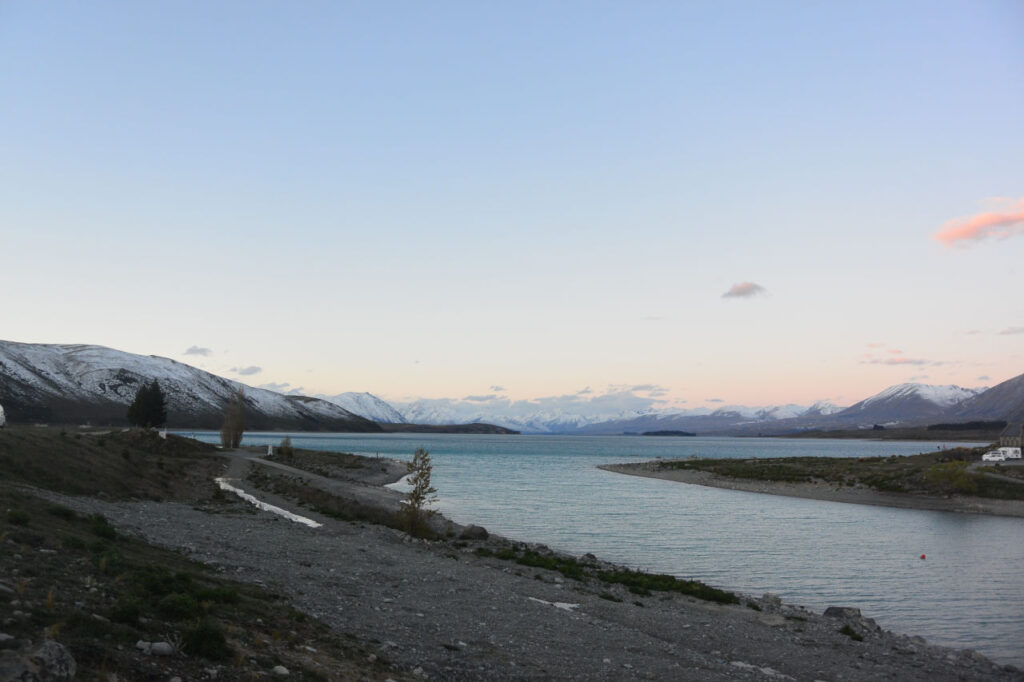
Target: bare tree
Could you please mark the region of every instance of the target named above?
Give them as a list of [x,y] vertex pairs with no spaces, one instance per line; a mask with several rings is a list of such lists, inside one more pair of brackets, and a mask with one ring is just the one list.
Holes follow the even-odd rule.
[[243,390],[239,387],[232,395],[225,408],[224,421],[221,431],[221,443],[224,448],[238,448],[241,443],[245,425],[245,396]]

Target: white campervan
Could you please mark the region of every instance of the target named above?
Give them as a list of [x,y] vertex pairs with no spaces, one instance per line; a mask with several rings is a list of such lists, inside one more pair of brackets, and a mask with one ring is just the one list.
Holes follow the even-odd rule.
[[1021,459],[1022,457],[1021,448],[1017,447],[1000,447],[996,450],[1003,454],[1006,459]]

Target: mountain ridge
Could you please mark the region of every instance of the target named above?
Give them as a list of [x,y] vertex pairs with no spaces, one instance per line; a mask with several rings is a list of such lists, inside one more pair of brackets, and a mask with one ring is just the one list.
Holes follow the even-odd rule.
[[101,346],[84,344],[29,344],[0,340],[0,403],[5,406],[9,420],[20,422],[93,423],[108,425],[126,424],[126,412],[140,385],[158,380],[167,398],[168,426],[219,429],[222,423],[224,407],[235,391],[242,390],[245,395],[247,428],[379,432],[380,426],[333,403],[305,396],[291,396],[245,385],[168,358],[138,355]]

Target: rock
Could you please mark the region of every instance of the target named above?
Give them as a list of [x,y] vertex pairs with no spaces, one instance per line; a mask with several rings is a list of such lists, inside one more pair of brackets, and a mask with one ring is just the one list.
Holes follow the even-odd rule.
[[149,641],[139,640],[136,643],[136,648],[145,653],[149,653],[152,645]]
[[485,540],[489,537],[489,533],[484,527],[476,525],[470,525],[462,531],[459,537],[462,540]]
[[74,659],[65,647],[51,640],[46,640],[38,649],[27,655],[20,655],[12,651],[0,652],[0,680],[13,680],[19,682],[69,682],[74,679],[77,667]]
[[780,608],[782,604],[780,596],[770,593],[765,593],[762,597],[762,601],[764,605],[769,607],[776,608]]
[[16,638],[11,635],[4,633],[0,632],[0,649],[9,648],[15,646]]
[[851,607],[841,607],[831,606],[826,608],[823,615],[827,617],[846,619],[861,618],[861,613],[860,609]]
[[171,677],[168,682],[183,682],[183,681],[181,677],[175,676],[176,677]]
[[285,666],[281,665],[276,665],[272,670],[273,674],[278,677],[286,677],[290,675],[289,670]]
[[151,645],[149,653],[160,656],[170,656],[176,651],[173,645],[167,642],[155,642]]

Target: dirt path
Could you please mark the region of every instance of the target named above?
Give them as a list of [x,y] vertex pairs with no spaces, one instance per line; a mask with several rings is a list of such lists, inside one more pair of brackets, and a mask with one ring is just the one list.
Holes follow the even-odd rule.
[[[306,485],[322,490],[336,496],[357,501],[361,504],[379,507],[392,511],[397,511],[404,496],[400,493],[382,486],[382,484],[397,481],[405,474],[404,465],[394,460],[380,460],[380,465],[378,469],[353,470],[347,479],[333,478],[317,474],[280,462],[266,459],[253,452],[240,449],[221,453],[230,460],[225,478],[243,481],[249,473],[250,467],[262,467],[286,474],[300,480]],[[278,501],[271,502],[282,506]]]

